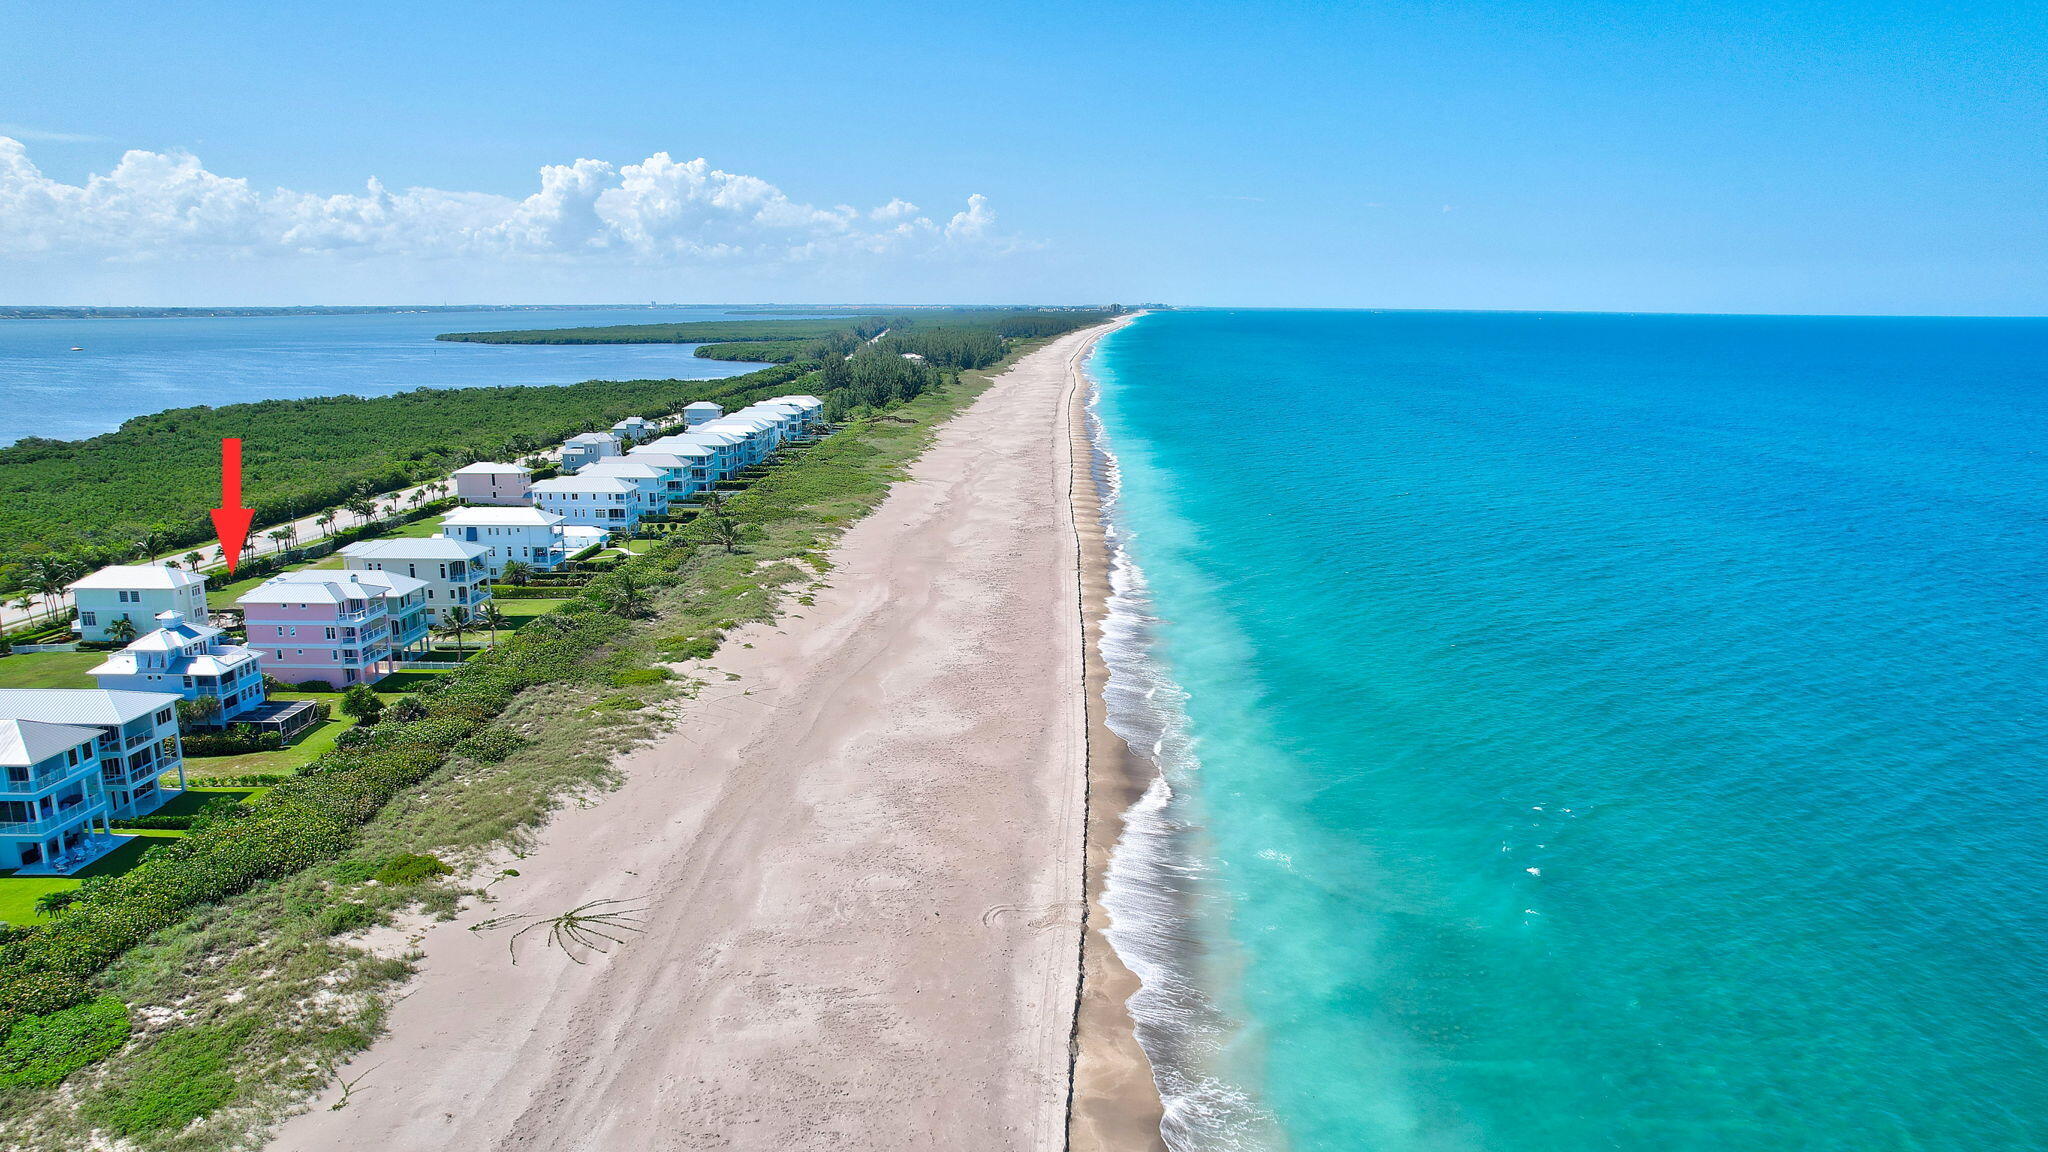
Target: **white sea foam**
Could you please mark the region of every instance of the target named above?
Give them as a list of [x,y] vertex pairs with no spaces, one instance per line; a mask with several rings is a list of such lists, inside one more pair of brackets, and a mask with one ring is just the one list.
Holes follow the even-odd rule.
[[[1148,754],[1160,774],[1125,816],[1125,829],[1111,856],[1104,899],[1113,924],[1107,936],[1143,986],[1129,1003],[1139,1040],[1152,1064],[1164,1105],[1163,1136],[1173,1152],[1256,1152],[1273,1147],[1270,1119],[1246,1089],[1218,1072],[1225,1051],[1240,1029],[1201,985],[1200,968],[1214,946],[1197,928],[1194,909],[1202,897],[1206,866],[1196,847],[1200,834],[1177,797],[1172,781],[1186,781],[1200,769],[1183,706],[1185,695],[1154,652],[1155,618],[1146,579],[1130,552],[1131,530],[1117,518],[1122,479],[1117,459],[1107,445],[1096,399],[1088,409],[1096,475],[1102,494],[1111,588],[1100,645],[1109,674],[1105,692],[1107,725],[1134,750]],[[1261,854],[1287,867],[1293,862],[1278,852]]]

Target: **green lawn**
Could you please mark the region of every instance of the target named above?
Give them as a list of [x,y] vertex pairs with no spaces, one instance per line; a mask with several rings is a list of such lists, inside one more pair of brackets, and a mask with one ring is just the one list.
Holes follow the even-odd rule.
[[[0,876],[0,921],[23,925],[44,922],[45,918],[35,911],[35,901],[45,893],[76,888],[86,878],[121,874],[128,870],[151,848],[178,837],[180,832],[119,832],[127,842],[91,865],[70,877],[17,877],[10,874]],[[171,798],[156,814],[186,815],[213,796],[224,794],[239,796],[245,804],[262,793],[262,789],[195,790]]]
[[395,673],[378,682],[376,686],[380,695],[387,693],[406,693],[430,686],[449,673],[445,671],[435,670],[420,670]]
[[535,618],[553,611],[567,602],[567,598],[559,599],[530,598],[526,599],[496,599],[492,600],[506,620],[500,631],[518,629]]
[[109,652],[48,652],[44,653],[20,653],[0,658],[0,688],[92,688],[98,686],[87,672],[106,660]]
[[330,720],[316,727],[293,744],[275,751],[202,758],[188,757],[185,762],[188,777],[201,780],[206,777],[270,774],[292,775],[319,756],[333,749],[341,734],[356,724],[356,719],[338,713],[339,694],[275,693],[271,699],[313,699],[328,703],[333,714]]

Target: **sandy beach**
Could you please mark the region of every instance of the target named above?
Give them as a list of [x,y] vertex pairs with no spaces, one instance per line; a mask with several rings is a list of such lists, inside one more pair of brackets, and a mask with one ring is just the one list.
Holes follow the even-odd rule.
[[[702,673],[710,682],[671,734],[627,758],[619,790],[558,814],[491,904],[427,933],[421,972],[390,1016],[390,1031],[342,1073],[360,1080],[344,1110],[329,1095],[283,1126],[271,1147],[294,1150],[1059,1149],[1067,1145],[1070,1095],[1091,1103],[1087,1133],[1143,1132],[1151,1078],[1114,1037],[1124,989],[1111,982],[1080,996],[1090,735],[1081,608],[1099,573],[1074,519],[1080,359],[1101,329],[1064,337],[1022,359],[949,425],[877,511],[845,534],[816,602],[734,634]],[[505,934],[464,930],[485,916],[552,916],[603,898],[632,900],[645,928],[585,964],[529,934],[513,964]],[[1106,1063],[1083,1059],[1082,1091],[1070,1083],[1076,1037],[1113,1050]],[[1102,965],[1099,936],[1089,932],[1091,964]]]

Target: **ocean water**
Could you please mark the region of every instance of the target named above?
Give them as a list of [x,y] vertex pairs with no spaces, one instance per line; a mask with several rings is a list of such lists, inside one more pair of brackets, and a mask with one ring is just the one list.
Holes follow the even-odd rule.
[[1531,1152],[1741,1150],[1986,1150],[2048,1147],[2048,652],[2048,321],[1220,311],[1153,314],[1106,339],[1093,359],[1117,568],[1110,640],[1112,723],[1161,761],[1167,780],[1134,813],[1111,876],[1116,942],[1147,982],[1134,1007],[1167,1094],[1175,1148]]
[[568,384],[590,379],[712,379],[749,371],[761,366],[695,358],[692,345],[539,346],[435,342],[436,333],[723,319],[732,315],[721,305],[653,309],[504,311],[296,316],[55,320],[0,319],[0,446],[30,435],[71,440],[113,430],[128,418],[175,407],[346,394],[372,396],[419,388]]

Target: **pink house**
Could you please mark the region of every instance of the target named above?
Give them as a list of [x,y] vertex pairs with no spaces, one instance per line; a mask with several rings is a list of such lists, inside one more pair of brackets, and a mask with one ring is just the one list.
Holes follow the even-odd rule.
[[290,685],[317,680],[337,689],[375,681],[395,670],[402,653],[425,647],[429,628],[424,592],[427,582],[390,571],[353,571],[311,569],[277,575],[239,598],[247,628],[247,646],[259,652],[265,672]]
[[529,502],[531,470],[518,464],[479,462],[464,467],[453,472],[457,496],[466,503],[490,505],[523,505]]

